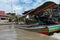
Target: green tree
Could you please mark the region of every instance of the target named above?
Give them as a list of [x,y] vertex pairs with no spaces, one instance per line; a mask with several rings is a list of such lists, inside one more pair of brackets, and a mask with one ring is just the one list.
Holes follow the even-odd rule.
[[17,18],[16,13],[7,13],[7,15],[11,15],[13,17],[9,18],[9,22],[10,22],[14,19]]

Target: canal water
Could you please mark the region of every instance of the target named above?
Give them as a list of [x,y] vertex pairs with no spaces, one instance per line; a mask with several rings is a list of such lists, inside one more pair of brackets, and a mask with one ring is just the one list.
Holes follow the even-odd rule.
[[16,40],[16,34],[17,36],[16,31],[14,31],[14,28],[13,28],[9,25],[0,25],[0,40]]
[[45,35],[40,34],[38,33],[30,32],[20,29],[14,27],[14,25],[0,25],[0,40],[57,40],[57,39],[49,37]]

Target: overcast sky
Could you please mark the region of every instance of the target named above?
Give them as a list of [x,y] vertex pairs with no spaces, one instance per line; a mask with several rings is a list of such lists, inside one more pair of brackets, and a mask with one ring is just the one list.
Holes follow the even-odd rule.
[[[13,11],[14,9],[17,14],[21,14],[25,11],[35,8],[41,5],[45,2],[48,1],[52,1],[58,4],[59,4],[60,0],[12,0],[13,9]],[[6,12],[11,12],[12,8],[11,7],[11,0],[0,0],[0,10],[2,10]]]

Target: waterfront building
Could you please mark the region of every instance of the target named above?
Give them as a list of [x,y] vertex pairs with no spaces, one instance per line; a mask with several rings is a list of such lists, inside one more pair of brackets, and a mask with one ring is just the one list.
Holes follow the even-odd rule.
[[12,16],[10,15],[8,15],[4,12],[6,11],[0,11],[0,23],[7,23],[8,22],[10,17]]

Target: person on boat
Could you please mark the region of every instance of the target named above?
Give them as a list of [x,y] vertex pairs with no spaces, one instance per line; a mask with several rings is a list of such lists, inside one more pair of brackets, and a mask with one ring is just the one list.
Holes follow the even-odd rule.
[[29,24],[29,15],[27,15],[26,18],[26,24]]

